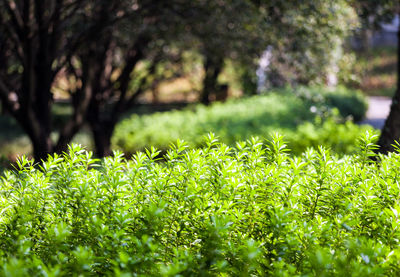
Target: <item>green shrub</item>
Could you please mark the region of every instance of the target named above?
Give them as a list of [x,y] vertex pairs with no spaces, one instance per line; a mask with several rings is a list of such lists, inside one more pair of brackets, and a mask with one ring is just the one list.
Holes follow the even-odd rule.
[[138,153],[128,162],[118,153],[101,161],[92,159],[90,154],[73,145],[67,155],[50,157],[43,165],[34,167],[33,162],[22,158],[18,163],[17,170],[5,172],[1,180],[0,215],[0,276],[7,276],[286,276],[396,276],[400,275],[399,180],[400,153],[394,153],[380,157],[379,164],[370,160],[375,137],[368,133],[358,141],[358,154],[339,158],[321,146],[316,150],[310,149],[301,156],[289,157],[282,138],[276,135],[266,145],[256,139],[238,143],[234,149],[220,143],[210,135],[204,148],[188,150],[186,145],[179,142],[168,151],[165,162],[156,161],[157,152],[154,148],[146,153]]
[[[171,143],[180,138],[186,140],[191,147],[202,147],[202,136],[210,132],[215,133],[221,141],[229,145],[234,145],[236,141],[249,139],[253,136],[266,137],[273,131],[278,131],[288,137],[302,138],[297,135],[293,135],[293,131],[299,128],[304,131],[305,127],[298,127],[307,122],[313,122],[316,115],[322,117],[324,121],[333,114],[332,110],[337,107],[342,116],[336,122],[343,121],[343,117],[351,115],[355,118],[359,118],[365,111],[365,101],[360,95],[353,91],[342,89],[335,91],[305,88],[300,88],[294,93],[289,89],[268,93],[267,95],[250,97],[223,103],[216,103],[209,107],[198,105],[183,111],[174,111],[141,116],[136,115],[124,120],[117,126],[113,138],[113,146],[127,153],[134,153],[138,151],[143,151],[146,147],[153,146],[165,151]],[[354,146],[355,138],[367,127],[359,127],[349,123],[345,127],[319,128],[315,133],[319,134],[324,145],[330,146],[334,149],[347,151],[351,148],[336,146],[337,140],[334,136],[330,137],[335,132],[321,133],[325,130],[331,131],[336,128],[345,128],[348,134],[342,132],[343,143],[349,143]],[[290,139],[290,145],[296,155],[315,143],[306,144]]]
[[335,116],[323,120],[319,117],[315,118],[314,122],[306,122],[298,126],[292,133],[288,132],[286,135],[288,139],[288,144],[293,153],[301,153],[309,147],[317,148],[320,144],[330,148],[334,153],[346,153],[348,154],[355,153],[357,149],[356,141],[359,135],[368,131],[378,133],[380,132],[367,125],[357,125],[350,121],[341,122],[341,120]]
[[360,90],[349,89],[345,87],[339,86],[339,87],[328,89],[330,88],[312,87],[299,87],[295,93],[301,98],[312,103],[320,112],[324,112],[327,110],[331,110],[334,108],[338,109],[341,116],[345,118],[350,116],[355,122],[362,120],[364,117],[368,108],[368,104],[366,99]]

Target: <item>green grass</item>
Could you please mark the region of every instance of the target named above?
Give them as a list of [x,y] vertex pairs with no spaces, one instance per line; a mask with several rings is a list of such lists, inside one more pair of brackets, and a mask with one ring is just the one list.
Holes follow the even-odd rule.
[[238,142],[234,148],[221,144],[210,134],[202,149],[189,149],[180,141],[169,150],[165,162],[157,161],[158,151],[154,149],[125,160],[120,153],[100,161],[76,146],[72,146],[69,153],[62,156],[53,156],[43,165],[35,167],[31,161],[20,159],[17,170],[5,172],[0,181],[0,276],[7,276],[400,276],[399,179],[400,156],[398,152],[378,157],[378,162],[372,162],[375,137],[367,132],[358,141],[356,154],[339,158],[324,147],[309,150],[295,158],[287,154],[284,142],[280,136],[274,136],[270,142],[252,139],[246,142]]

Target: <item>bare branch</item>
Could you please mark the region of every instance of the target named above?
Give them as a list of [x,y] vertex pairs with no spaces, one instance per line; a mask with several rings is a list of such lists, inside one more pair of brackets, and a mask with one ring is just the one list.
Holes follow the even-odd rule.
[[0,22],[5,25],[4,31],[8,33],[10,38],[16,49],[17,57],[20,59],[21,63],[24,63],[24,52],[21,46],[22,44],[20,39],[16,33],[14,32],[12,32],[12,26],[10,26],[9,22]]
[[[74,113],[67,123],[65,124],[60,132],[59,138],[55,147],[55,152],[60,152],[64,151],[66,146],[83,125],[85,121],[86,113],[91,101],[93,90],[92,84],[95,77],[95,73],[92,67],[92,63],[89,61],[88,71],[85,69],[83,77],[81,75],[82,87],[72,95],[72,104],[74,108]],[[78,74],[77,72],[71,64],[70,69],[77,78]],[[93,57],[89,57],[89,60],[93,60]]]
[[12,24],[9,25],[15,32],[18,37],[21,38],[23,37],[23,28],[24,24],[21,16],[17,8],[15,1],[13,1],[3,0],[3,1],[5,4],[7,12],[11,19],[12,23]]
[[61,37],[61,33],[59,29],[60,24],[61,20],[60,18],[61,16],[61,12],[62,8],[63,0],[57,0],[54,6],[53,12],[49,20],[49,25],[51,24],[49,48],[49,55],[51,56],[51,60],[55,59],[56,55],[57,47],[59,41]]
[[158,63],[160,60],[161,55],[159,53],[154,59],[151,66],[150,67],[146,77],[142,78],[138,87],[134,93],[129,97],[126,96],[127,92],[126,90],[123,94],[123,92],[121,92],[121,97],[117,104],[115,106],[113,110],[113,117],[117,115],[115,114],[121,113],[121,111],[125,111],[134,105],[138,97],[143,94],[146,89],[147,89],[146,85],[148,81],[148,78],[154,74]]

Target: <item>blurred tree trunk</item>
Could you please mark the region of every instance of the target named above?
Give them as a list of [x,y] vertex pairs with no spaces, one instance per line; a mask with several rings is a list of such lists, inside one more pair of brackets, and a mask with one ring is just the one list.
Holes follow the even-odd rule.
[[218,56],[212,55],[206,55],[206,60],[204,66],[205,76],[203,82],[203,87],[200,98],[200,102],[206,105],[210,105],[210,95],[215,94],[217,91],[218,83],[217,81],[218,77],[222,70],[223,66],[223,58]]
[[90,80],[91,82],[92,93],[89,100],[86,116],[87,121],[92,134],[95,148],[95,152],[98,157],[103,157],[111,154],[111,137],[115,124],[113,119],[117,116],[110,110],[108,101],[112,98],[111,78],[112,72],[112,64],[114,45],[112,38],[109,37],[97,42],[97,45],[93,45],[91,51],[84,51],[81,55],[81,61],[84,63],[88,63],[92,59],[89,57],[95,57],[94,65],[87,64],[84,70],[88,72],[93,71],[94,78]]
[[379,139],[378,144],[381,147],[377,150],[381,153],[385,154],[394,150],[392,144],[400,139],[400,23],[399,25],[397,35],[398,39],[397,44],[397,86],[395,94],[392,99],[392,102],[389,115],[386,120]]
[[30,46],[32,42],[27,37],[26,46],[26,59],[26,65],[22,74],[22,85],[20,95],[21,99],[19,104],[20,108],[15,111],[15,117],[17,121],[28,135],[32,143],[33,149],[33,153],[35,160],[39,161],[46,158],[48,154],[52,152],[53,148],[53,144],[50,137],[51,131],[51,115],[52,95],[50,90],[53,80],[52,76],[53,72],[49,58],[50,55],[46,55],[46,51],[48,47],[46,39],[42,38],[43,41],[38,42],[38,47],[36,51],[34,46]]
[[[51,107],[53,102],[51,88],[57,69],[52,67],[57,57],[57,48],[60,36],[55,29],[60,25],[59,19],[51,18],[45,13],[50,11],[45,7],[46,3],[42,2],[26,2],[21,6],[11,2],[5,3],[10,21],[1,19],[1,24],[6,24],[7,34],[3,39],[2,44],[7,50],[2,58],[3,62],[0,72],[0,83],[1,97],[6,109],[16,120],[31,140],[34,158],[39,161],[46,158],[53,149],[53,144],[50,137],[51,131]],[[11,67],[19,64],[22,70],[18,72],[7,71]],[[52,15],[56,16],[61,11],[61,6],[55,6]]]
[[95,152],[98,157],[103,157],[108,156],[112,154],[111,143],[111,137],[116,125],[111,122],[101,122],[100,120],[95,123],[93,121],[90,125],[90,127],[93,137],[95,149]]

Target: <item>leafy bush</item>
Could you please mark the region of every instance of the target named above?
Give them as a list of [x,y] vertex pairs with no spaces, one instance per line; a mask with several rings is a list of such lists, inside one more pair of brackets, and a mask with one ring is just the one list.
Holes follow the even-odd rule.
[[[337,91],[323,90],[318,94],[318,89],[301,88],[295,93],[288,89],[274,92],[261,96],[256,96],[224,103],[216,103],[209,107],[199,105],[183,111],[174,111],[141,116],[135,115],[122,121],[116,128],[113,139],[113,145],[126,153],[133,153],[143,150],[150,145],[154,146],[162,150],[168,149],[169,144],[180,138],[188,142],[191,147],[202,147],[202,136],[210,132],[215,133],[225,144],[234,145],[236,141],[249,139],[253,136],[267,137],[272,131],[278,131],[289,138],[293,136],[293,131],[306,122],[313,122],[316,114],[325,120],[334,107],[338,107],[342,117],[337,122],[343,121],[343,117],[350,115],[358,119],[365,111],[365,102],[362,96],[353,91],[341,89]],[[344,127],[349,133],[344,143],[350,142],[354,147],[355,138],[367,127],[359,127],[349,123]],[[338,142],[335,137],[331,138],[320,131],[327,130],[323,128],[317,131],[323,138],[325,144],[339,150],[348,150],[334,145]],[[306,144],[290,139],[290,147],[298,154],[305,150],[305,148],[314,144]],[[337,129],[334,125],[329,130]]]
[[359,90],[349,89],[345,87],[340,86],[333,89],[325,89],[317,87],[299,87],[296,93],[299,97],[304,99],[309,102],[313,103],[314,107],[322,111],[329,110],[337,108],[341,116],[345,118],[350,117],[355,121],[359,121],[363,119],[365,115],[368,108],[368,104],[366,99],[364,95]]
[[346,153],[348,154],[355,153],[357,149],[356,141],[359,135],[368,131],[379,133],[379,131],[373,130],[373,128],[367,125],[362,125],[360,126],[355,124],[351,121],[347,121],[340,123],[340,119],[334,116],[323,120],[319,117],[315,118],[314,122],[306,122],[298,126],[292,133],[289,132],[285,135],[288,136],[288,144],[293,153],[301,153],[309,147],[317,148],[320,144],[329,147],[334,153]]
[[390,276],[400,275],[399,180],[400,153],[394,153],[380,157],[380,163],[372,162],[374,136],[367,133],[358,142],[358,154],[338,158],[321,146],[316,150],[310,149],[301,156],[292,158],[288,155],[282,138],[276,135],[266,145],[256,139],[238,143],[234,149],[220,143],[210,135],[204,148],[188,150],[185,144],[179,142],[169,150],[165,161],[160,163],[155,158],[158,154],[155,149],[137,154],[128,162],[119,153],[100,162],[77,146],[72,146],[69,153],[62,156],[54,155],[39,167],[24,158],[19,161],[16,171],[6,171],[1,181],[0,216],[0,276],[68,276],[72,275],[159,276]]

